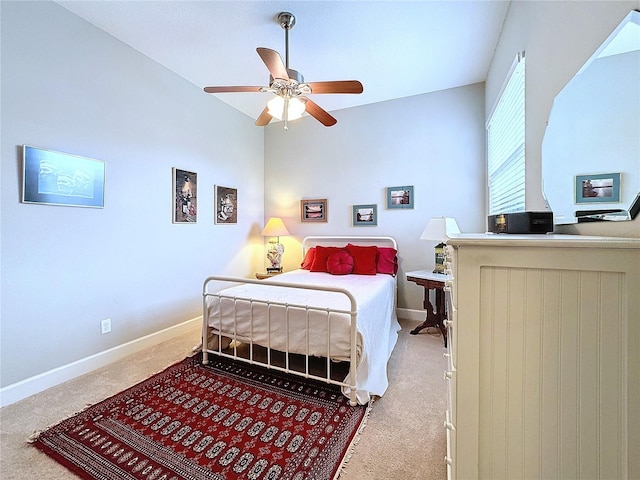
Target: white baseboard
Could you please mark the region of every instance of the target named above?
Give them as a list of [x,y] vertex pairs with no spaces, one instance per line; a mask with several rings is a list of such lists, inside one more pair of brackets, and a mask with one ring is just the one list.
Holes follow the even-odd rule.
[[151,347],[194,329],[194,323],[201,324],[203,316],[199,316],[176,325],[134,340],[48,371],[4,387],[0,389],[0,407],[6,406],[59,384],[107,365],[144,349]]
[[[102,367],[142,350],[156,345],[193,329],[195,323],[200,324],[203,317],[199,316],[179,324],[148,335],[59,367],[4,387],[0,389],[0,407],[4,407],[64,382]],[[399,318],[410,320],[421,321],[425,320],[425,311],[421,310],[398,308],[396,312]]]
[[426,311],[424,310],[407,309],[403,308],[397,308],[396,311],[397,317],[403,319],[419,321],[421,322],[425,320],[426,316]]

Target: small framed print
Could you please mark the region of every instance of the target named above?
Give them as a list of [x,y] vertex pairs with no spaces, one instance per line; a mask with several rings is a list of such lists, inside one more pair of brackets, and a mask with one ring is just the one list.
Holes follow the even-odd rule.
[[238,212],[237,196],[238,196],[236,188],[219,186],[215,186],[215,224],[237,224]]
[[105,163],[102,161],[64,153],[23,145],[22,194],[21,202],[26,203],[65,206],[104,208],[105,179]]
[[366,205],[353,205],[352,209],[353,219],[353,226],[377,226],[377,204],[368,204]]
[[174,167],[173,169],[173,188],[174,196],[173,223],[197,223],[197,173],[179,169]]
[[386,191],[387,195],[387,209],[414,209],[414,186],[398,186],[396,187],[387,187]]
[[620,203],[620,189],[621,173],[604,173],[600,174],[577,175],[575,178],[575,204],[594,203]]
[[328,220],[328,210],[327,199],[313,199],[311,200],[300,200],[300,206],[301,222],[311,222],[326,223]]

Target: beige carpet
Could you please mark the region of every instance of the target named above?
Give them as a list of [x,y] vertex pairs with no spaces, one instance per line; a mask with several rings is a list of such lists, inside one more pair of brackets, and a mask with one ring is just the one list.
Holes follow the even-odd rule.
[[[401,320],[402,330],[389,364],[390,385],[386,394],[375,402],[366,426],[351,458],[342,473],[341,480],[380,479],[425,480],[446,478],[445,457],[445,434],[443,426],[446,395],[443,374],[445,368],[444,349],[441,337],[430,329],[417,336],[409,335],[409,331],[419,323]],[[0,409],[0,480],[44,479],[51,480],[78,478],[26,442],[27,438],[36,431],[57,422],[142,380],[191,354],[191,347],[198,342],[199,328],[192,333],[184,335],[26,399]]]

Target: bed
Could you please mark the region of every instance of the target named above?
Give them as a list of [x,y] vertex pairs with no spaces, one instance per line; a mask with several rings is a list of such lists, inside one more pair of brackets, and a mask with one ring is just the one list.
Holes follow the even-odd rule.
[[[203,307],[202,350],[204,363],[208,363],[210,354],[220,355],[339,385],[352,404],[366,404],[374,397],[383,395],[388,386],[387,363],[395,345],[400,327],[395,313],[397,293],[397,244],[392,237],[338,237],[314,236],[303,239],[303,261],[301,268],[263,280],[256,280],[219,276],[208,277],[203,284]],[[348,370],[344,378],[331,378],[333,362],[347,362]],[[310,359],[323,358],[326,366],[322,374],[313,373],[309,367]],[[289,360],[293,354],[304,357],[304,368],[292,369]],[[283,352],[284,364],[277,364],[274,360],[277,352]],[[267,352],[259,358],[254,352],[256,345]],[[248,355],[238,354],[241,345],[246,347]]]

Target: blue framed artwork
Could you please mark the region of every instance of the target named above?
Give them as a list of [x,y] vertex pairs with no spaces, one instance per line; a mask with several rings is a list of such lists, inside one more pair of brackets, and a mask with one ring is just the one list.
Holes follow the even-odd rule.
[[377,204],[367,204],[365,205],[353,205],[352,209],[353,221],[353,226],[377,226]]
[[23,154],[22,203],[101,208],[104,208],[105,178],[105,162],[74,155],[37,148],[31,146],[23,145]]
[[621,173],[603,173],[601,174],[593,174],[577,175],[575,178],[575,204],[594,203],[620,203],[620,193]]
[[387,195],[387,209],[414,209],[414,186],[398,186],[396,187],[387,187],[386,191]]

